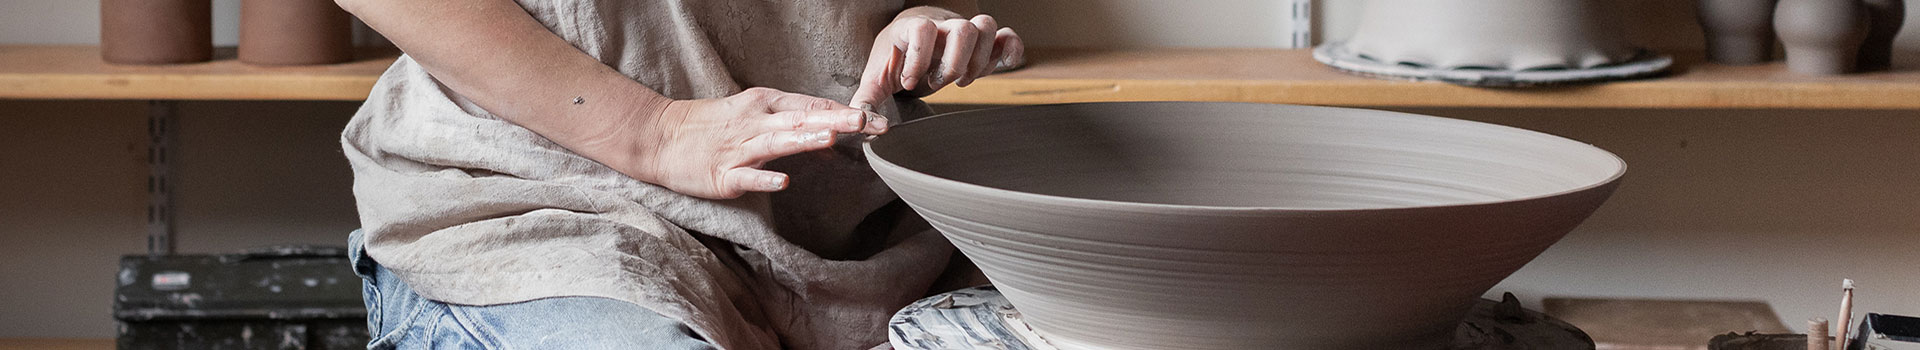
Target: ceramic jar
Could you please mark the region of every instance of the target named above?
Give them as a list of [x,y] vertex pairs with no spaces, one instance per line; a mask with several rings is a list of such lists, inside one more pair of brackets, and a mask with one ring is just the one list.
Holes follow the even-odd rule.
[[353,59],[351,17],[331,0],[243,0],[241,6],[238,58],[242,62],[258,65],[308,65],[346,62]]
[[1895,40],[1900,33],[1906,17],[1906,6],[1904,0],[1863,0],[1870,19],[1868,34],[1861,47],[1857,61],[1859,71],[1877,71],[1890,69]]
[[1772,21],[1778,0],[1698,0],[1698,20],[1706,35],[1707,58],[1714,63],[1734,65],[1747,65],[1763,63],[1770,60],[1774,50],[1775,35]]
[[1609,197],[1626,170],[1622,159],[1580,141],[1505,126],[1393,112],[1341,108],[1229,103],[1140,102],[1029,106],[950,113],[902,124],[864,145],[868,161],[887,185],[980,267],[1044,342],[1060,349],[1445,349],[1479,297],[1577,226]]
[[1859,51],[1868,33],[1868,14],[1865,6],[1857,0],[1780,0],[1775,12],[1774,23],[1775,29],[1785,47],[1788,70],[1805,74],[1823,75],[1844,74],[1854,71]]
[[1360,25],[1345,43],[1345,50],[1379,62],[1443,69],[1474,68],[1498,70],[1560,69],[1582,69],[1631,59],[1639,50],[1625,41],[1614,7],[1620,5],[1608,0],[1419,0],[1373,0],[1366,3]]
[[100,0],[101,39],[100,46],[103,61],[116,64],[171,64],[209,61],[212,53],[211,16],[211,0]]

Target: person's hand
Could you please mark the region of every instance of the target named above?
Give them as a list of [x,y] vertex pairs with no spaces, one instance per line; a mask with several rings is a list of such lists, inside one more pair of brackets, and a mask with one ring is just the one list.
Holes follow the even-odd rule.
[[770,192],[785,189],[788,179],[786,174],[759,169],[766,162],[789,155],[827,148],[833,144],[836,133],[883,134],[887,127],[885,119],[826,99],[763,88],[753,88],[725,98],[669,101],[655,118],[648,119],[620,137],[633,141],[626,166],[609,164],[628,176],[692,196],[713,199],[736,198],[748,192]]
[[992,17],[984,14],[965,19],[949,11],[929,7],[919,7],[902,12],[878,35],[872,48],[858,88],[849,106],[866,109],[897,93],[908,91],[917,96],[929,95],[948,84],[957,84],[964,87],[1002,67],[1019,65],[1024,59],[1024,43],[1012,29],[1000,27]]

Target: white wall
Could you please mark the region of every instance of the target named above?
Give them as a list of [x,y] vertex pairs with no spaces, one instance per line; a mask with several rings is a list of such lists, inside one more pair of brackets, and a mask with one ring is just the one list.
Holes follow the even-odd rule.
[[981,0],[981,12],[991,14],[1004,25],[1015,28],[1033,46],[1062,47],[1148,47],[1173,45],[1191,47],[1288,47],[1293,23],[1289,20],[1291,0],[1215,0],[1193,1],[1143,0],[1032,1],[1028,0]]
[[[15,44],[97,44],[99,39],[99,1],[87,0],[9,0],[0,4],[0,43]],[[239,0],[214,0],[213,32],[215,45],[230,46],[237,44],[238,36]]]
[[[1920,215],[1913,215],[1920,190],[1920,111],[1756,111],[1411,109],[1416,112],[1514,125],[1568,136],[1610,149],[1630,161],[1630,174],[1619,194],[1584,226],[1495,290],[1513,290],[1528,298],[1569,296],[1748,299],[1770,302],[1790,325],[1809,317],[1832,317],[1838,277],[1861,280],[1860,310],[1920,315],[1920,256]],[[109,310],[114,262],[120,254],[143,252],[144,104],[130,101],[0,101],[0,195],[0,293],[0,337],[111,337]],[[180,249],[189,252],[215,252],[273,243],[339,243],[355,225],[347,166],[338,152],[337,133],[356,104],[331,102],[184,102],[180,146]],[[1041,45],[1121,47],[1166,46],[1280,47],[1285,13],[1278,1],[1065,0],[985,0],[982,6]],[[97,2],[60,0],[0,0],[0,43],[92,43],[97,38]],[[1687,1],[1627,0],[1637,11],[1635,37],[1660,48],[1698,48]],[[1350,32],[1358,11],[1353,0],[1321,1],[1323,37],[1339,38]],[[220,0],[216,41],[232,44],[236,0]],[[1915,19],[1902,40],[1908,49],[1920,48]]]
[[1841,277],[1859,281],[1857,311],[1920,315],[1920,227],[1915,208],[1920,201],[1920,111],[1684,110],[1425,109],[1405,111],[1506,124],[1555,134],[1591,143],[1620,155],[1629,165],[1624,184],[1612,199],[1577,230],[1488,294],[1511,290],[1524,298],[1579,297],[1757,300],[1769,303],[1791,328],[1813,317],[1835,318]]
[[[8,0],[0,5],[0,44],[77,44],[92,45],[99,43],[99,0]],[[241,0],[211,0],[213,9],[212,26],[213,43],[217,46],[233,46],[237,44]],[[363,45],[386,45],[385,40],[356,21],[354,39],[356,43]]]

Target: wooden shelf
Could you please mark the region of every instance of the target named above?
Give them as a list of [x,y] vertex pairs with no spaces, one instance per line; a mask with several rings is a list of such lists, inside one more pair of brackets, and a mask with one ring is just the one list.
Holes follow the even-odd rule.
[[[950,88],[927,98],[932,103],[971,104],[1029,104],[1075,102],[1169,100],[1222,101],[1353,106],[1644,108],[1920,109],[1920,62],[1902,61],[1897,71],[1832,77],[1805,76],[1785,71],[1781,63],[1753,66],[1725,66],[1700,63],[1697,54],[1679,54],[1674,74],[1663,78],[1566,87],[1518,89],[1481,89],[1444,84],[1379,80],[1339,73],[1312,60],[1306,50],[1248,49],[1175,49],[1107,50],[1037,49],[1030,52],[1030,67],[984,79],[967,88]],[[362,100],[397,52],[367,53],[358,61],[337,65],[301,67],[255,67],[224,59],[206,63],[153,67],[107,65],[100,61],[95,46],[20,46],[0,46],[0,98],[77,99],[276,100]]]
[[0,338],[0,350],[111,350],[116,348],[116,340],[109,338],[96,339],[92,338]]
[[364,52],[352,62],[333,65],[286,67],[266,67],[243,64],[233,58],[233,50],[221,50],[213,62],[159,66],[135,66],[107,64],[101,60],[96,46],[36,46],[0,45],[0,98],[51,99],[226,100],[364,100],[378,77],[398,56],[398,51]]

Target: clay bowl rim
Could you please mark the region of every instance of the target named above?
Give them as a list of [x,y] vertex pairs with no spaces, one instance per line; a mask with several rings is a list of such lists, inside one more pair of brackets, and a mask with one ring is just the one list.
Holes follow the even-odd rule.
[[1249,214],[1325,214],[1394,211],[1425,210],[1499,205],[1541,200],[1605,188],[1618,182],[1623,178],[1627,168],[1626,162],[1616,154],[1588,143],[1557,135],[1522,128],[1490,123],[1412,113],[1360,108],[1236,102],[1166,101],[1133,101],[1129,102],[1084,102],[994,107],[942,113],[892,126],[889,133],[902,127],[928,123],[939,118],[953,118],[978,113],[982,114],[1011,109],[1062,107],[1089,105],[1132,105],[1169,104],[1282,106],[1292,108],[1356,111],[1379,114],[1401,118],[1425,118],[1441,120],[1445,122],[1496,128],[1540,135],[1590,148],[1604,154],[1611,160],[1616,169],[1603,180],[1565,190],[1536,195],[1486,201],[1428,205],[1357,208],[1310,208],[1263,206],[1228,206],[1156,203],[1082,198],[1018,191],[960,181],[929,174],[891,162],[875,152],[873,144],[888,135],[874,135],[863,139],[861,149],[873,168],[889,168],[908,175],[930,179],[933,183],[968,189],[990,196],[1039,203],[1056,203],[1088,208],[1142,212],[1234,213]]

